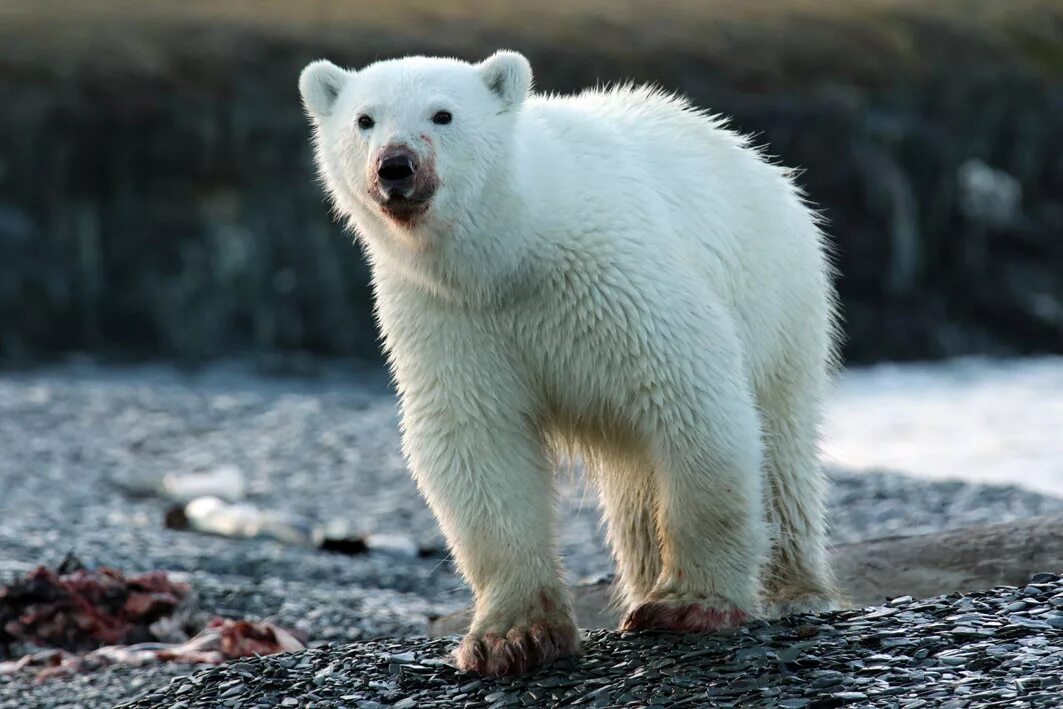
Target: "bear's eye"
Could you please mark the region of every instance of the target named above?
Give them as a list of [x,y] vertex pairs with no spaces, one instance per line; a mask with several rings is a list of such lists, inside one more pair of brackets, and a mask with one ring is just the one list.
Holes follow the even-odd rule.
[[360,115],[357,120],[358,126],[364,130],[372,128],[375,124],[374,120],[370,116],[366,115]]
[[440,125],[445,125],[451,123],[452,119],[452,114],[447,111],[439,111],[435,113],[432,119],[433,123]]

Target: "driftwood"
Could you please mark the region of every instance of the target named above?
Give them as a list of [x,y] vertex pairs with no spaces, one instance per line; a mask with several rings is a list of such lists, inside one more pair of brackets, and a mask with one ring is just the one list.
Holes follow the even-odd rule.
[[[1063,568],[1063,516],[1054,515],[1030,518],[992,525],[963,528],[927,535],[892,537],[836,546],[832,550],[833,564],[841,587],[853,607],[876,605],[887,599],[902,596],[921,598],[957,592],[973,592],[998,586],[1024,584],[1033,573],[1044,571],[1058,574]],[[585,628],[616,628],[620,618],[611,606],[611,585],[607,582],[575,586],[572,590],[578,625]],[[434,636],[464,633],[467,628],[471,612],[466,611],[433,619],[428,632]]]

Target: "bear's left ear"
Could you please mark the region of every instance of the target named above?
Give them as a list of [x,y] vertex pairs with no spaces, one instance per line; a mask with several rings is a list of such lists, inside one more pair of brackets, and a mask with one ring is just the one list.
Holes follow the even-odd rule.
[[321,118],[329,115],[341,90],[346,82],[350,77],[350,72],[346,71],[326,60],[318,60],[306,66],[299,77],[299,87],[305,108],[314,118]]
[[523,102],[531,88],[532,74],[530,63],[521,53],[503,50],[497,52],[476,66],[486,86],[501,99],[507,109],[516,108]]

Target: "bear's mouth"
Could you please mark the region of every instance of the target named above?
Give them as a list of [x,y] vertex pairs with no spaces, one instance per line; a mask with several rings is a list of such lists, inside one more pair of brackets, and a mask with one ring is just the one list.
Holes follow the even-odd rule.
[[416,195],[408,197],[396,195],[377,200],[382,211],[388,216],[397,221],[408,222],[425,213],[430,205],[431,195],[423,197]]
[[374,184],[370,189],[370,196],[377,204],[385,216],[397,222],[408,225],[426,213],[430,208],[432,199],[435,195],[438,181],[431,177],[419,180],[409,191],[393,191],[389,193],[378,184]]

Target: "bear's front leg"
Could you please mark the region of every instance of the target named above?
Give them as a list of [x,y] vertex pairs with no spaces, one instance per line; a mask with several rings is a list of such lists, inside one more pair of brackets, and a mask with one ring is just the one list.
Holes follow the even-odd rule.
[[[470,631],[454,653],[459,668],[495,676],[521,673],[578,650],[578,634],[563,585],[554,543],[552,469],[547,451],[523,393],[501,367],[468,367],[467,363],[426,380],[423,366],[418,369],[419,377],[399,378],[403,404],[404,445],[414,476],[441,526],[460,571],[474,589],[475,612]],[[440,361],[428,366],[445,367]]]

